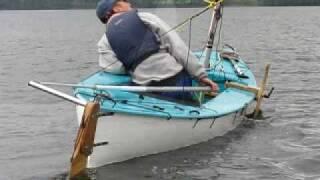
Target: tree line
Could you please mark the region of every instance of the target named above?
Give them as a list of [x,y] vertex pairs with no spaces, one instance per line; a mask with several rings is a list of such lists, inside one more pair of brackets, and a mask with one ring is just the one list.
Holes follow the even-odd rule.
[[[0,0],[0,9],[90,9],[95,8],[96,4],[98,0]],[[250,6],[259,5],[278,6],[282,6],[291,5],[295,6],[306,5],[320,5],[320,0],[225,0],[224,5],[241,5]],[[203,6],[206,4],[201,0],[131,0],[131,2],[138,7],[192,7]]]
[[258,0],[258,5],[271,6],[289,6],[287,5],[294,6],[319,6],[320,4],[320,0]]

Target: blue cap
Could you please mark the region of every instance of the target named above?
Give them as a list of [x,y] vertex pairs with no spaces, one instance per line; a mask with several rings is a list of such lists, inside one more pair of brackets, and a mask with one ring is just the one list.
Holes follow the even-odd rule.
[[117,0],[100,0],[97,4],[96,9],[96,13],[97,17],[101,20],[101,22],[105,24],[106,22],[106,14],[110,11],[112,10],[113,6],[116,1]]

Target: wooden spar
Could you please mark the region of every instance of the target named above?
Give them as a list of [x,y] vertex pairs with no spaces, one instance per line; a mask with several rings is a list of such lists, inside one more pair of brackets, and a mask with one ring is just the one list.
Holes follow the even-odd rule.
[[242,84],[231,82],[226,82],[225,85],[228,88],[235,88],[247,91],[252,92],[256,95],[256,101],[257,101],[254,113],[254,118],[257,118],[259,114],[262,101],[265,95],[265,92],[268,78],[270,66],[270,64],[267,64],[266,69],[265,67],[265,72],[264,77],[260,85],[260,87],[256,87],[248,86]]
[[265,69],[265,72],[264,77],[260,85],[260,90],[258,91],[257,98],[257,102],[256,107],[254,113],[254,118],[257,118],[258,116],[260,111],[260,107],[264,96],[264,92],[266,88],[268,77],[270,66],[270,64],[268,64]]
[[80,125],[75,143],[74,150],[71,160],[71,164],[70,173],[69,172],[70,179],[77,179],[77,177],[81,176],[86,174],[86,169],[88,160],[88,156],[92,153],[94,144],[94,140],[96,129],[97,122],[98,118],[98,114],[100,110],[100,106],[98,102],[89,102],[85,107],[84,113],[82,119],[82,121]]
[[209,29],[209,38],[206,46],[205,53],[206,57],[205,55],[204,66],[205,68],[209,68],[210,64],[210,60],[213,46],[214,42],[214,38],[216,30],[218,26],[218,23],[221,18],[222,14],[221,13],[221,2],[219,1],[220,2],[215,2],[217,3],[214,8],[213,11],[210,28]]
[[227,88],[234,88],[243,90],[255,93],[255,94],[259,94],[258,93],[260,89],[261,88],[256,87],[248,86],[242,84],[231,82],[226,82],[225,85]]

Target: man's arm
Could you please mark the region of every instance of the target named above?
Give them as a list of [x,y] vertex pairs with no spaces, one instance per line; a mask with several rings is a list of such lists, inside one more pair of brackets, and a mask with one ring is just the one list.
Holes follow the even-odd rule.
[[99,61],[99,66],[103,68],[104,71],[109,72],[115,74],[127,74],[123,65],[117,58],[111,47],[105,34],[104,34],[98,43]]
[[[168,33],[165,32],[167,32],[171,29],[169,25],[167,24],[157,16],[150,13],[139,13],[140,18],[157,34],[162,37],[160,37],[160,38],[162,45],[166,47],[169,51],[171,55],[175,57],[176,61],[180,63],[187,70],[190,75],[199,80],[208,76],[202,64],[200,64],[197,58],[193,55],[184,42],[180,37],[175,31],[172,31]],[[188,58],[188,54],[189,52],[189,56]]]
[[167,47],[172,56],[174,56],[177,61],[178,62],[183,65],[183,67],[187,70],[190,75],[199,80],[203,84],[211,87],[212,91],[219,91],[218,85],[208,78],[208,76],[204,67],[192,53],[185,44],[178,34],[174,31],[167,33],[172,28],[168,25],[162,20],[158,17],[150,13],[139,13],[140,17],[155,33],[159,35],[163,46]]

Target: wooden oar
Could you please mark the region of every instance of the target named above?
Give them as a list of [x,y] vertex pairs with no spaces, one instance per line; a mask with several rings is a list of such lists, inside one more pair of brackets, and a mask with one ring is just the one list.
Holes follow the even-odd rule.
[[264,95],[264,94],[266,87],[269,73],[270,65],[271,64],[268,64],[265,69],[265,72],[264,77],[260,85],[260,89],[257,94],[257,102],[254,114],[254,118],[257,118],[259,114],[260,110],[260,108]]
[[268,78],[270,66],[270,64],[267,64],[266,69],[265,67],[265,72],[264,77],[260,85],[260,87],[256,87],[248,86],[241,84],[237,83],[229,82],[226,83],[225,86],[231,88],[235,88],[243,90],[248,91],[255,93],[256,97],[256,101],[257,101],[254,113],[254,118],[257,118],[259,114],[262,101],[265,95],[265,92]]
[[249,86],[233,82],[226,82],[225,85],[225,87],[230,88],[234,88],[247,91],[257,94],[259,92],[260,88],[258,87]]
[[71,159],[70,178],[71,179],[77,179],[77,178],[82,176],[86,176],[86,171],[88,159],[88,156],[92,153],[94,144],[94,140],[96,129],[97,122],[98,118],[98,114],[100,110],[100,106],[98,102],[90,102],[86,104],[84,112],[82,119],[82,121],[78,130],[78,132],[74,148],[74,151]]

